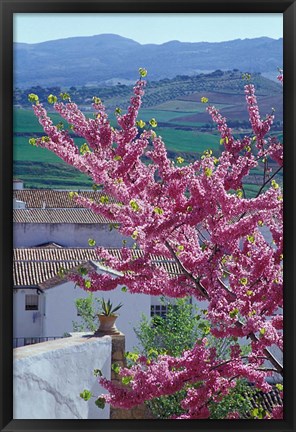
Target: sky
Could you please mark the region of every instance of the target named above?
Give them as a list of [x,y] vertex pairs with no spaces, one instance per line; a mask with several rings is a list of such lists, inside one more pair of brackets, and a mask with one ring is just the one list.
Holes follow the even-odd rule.
[[226,14],[168,13],[163,14],[153,13],[145,13],[141,14],[135,13],[68,14],[64,13],[55,14],[45,13],[16,13],[14,17],[14,42],[37,43],[52,40],[80,36],[90,36],[107,33],[111,33],[132,39],[142,44],[152,43],[160,44],[173,40],[178,40],[182,42],[217,42],[238,39],[255,38],[264,36],[279,40],[283,35],[283,14],[279,13]]

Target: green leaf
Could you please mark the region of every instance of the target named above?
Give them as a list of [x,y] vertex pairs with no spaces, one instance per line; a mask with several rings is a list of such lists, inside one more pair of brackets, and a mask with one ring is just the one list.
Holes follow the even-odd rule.
[[248,235],[247,238],[248,242],[253,243],[255,242],[255,238],[254,235]]
[[152,118],[149,122],[149,123],[151,126],[152,127],[157,127],[157,122],[155,118]]
[[130,203],[129,203],[133,211],[135,211],[135,212],[139,210],[140,208],[140,207],[136,201],[135,200],[131,200]]
[[251,78],[251,74],[247,73],[245,73],[242,75],[242,79],[245,80],[249,81]]
[[235,318],[237,316],[238,312],[239,312],[237,308],[235,308],[229,312],[229,316],[232,318]]
[[207,177],[211,177],[212,175],[212,169],[208,167],[206,167],[204,171],[204,172]]
[[147,70],[144,68],[139,68],[139,73],[141,77],[146,77],[147,75]]
[[61,100],[70,100],[70,95],[68,93],[64,92],[63,92],[59,94],[61,95],[59,96],[63,99]]
[[102,103],[101,99],[98,97],[94,96],[92,99],[95,105],[96,103],[98,105]]
[[94,246],[96,245],[96,241],[93,239],[89,239],[88,242],[89,246],[93,247]]
[[66,273],[66,268],[65,270],[62,266],[58,271],[58,275],[59,277],[63,277],[65,276],[67,272]]
[[99,198],[99,202],[102,204],[108,204],[109,202],[109,197],[105,195],[104,195]]
[[209,101],[207,97],[202,97],[201,99],[201,103],[207,103]]
[[153,210],[156,214],[161,215],[165,212],[159,207],[155,207]]
[[86,401],[87,401],[93,396],[91,392],[88,390],[84,390],[84,391],[80,393],[80,397]]
[[34,138],[30,138],[29,140],[29,144],[33,146],[37,145],[36,144],[36,139]]
[[91,281],[90,280],[86,280],[84,283],[86,289],[90,289],[91,287]]
[[132,233],[131,237],[135,240],[138,238],[138,234],[139,234],[137,230],[136,230]]
[[118,310],[123,306],[121,302],[120,304],[115,307],[112,309],[111,310],[112,313],[116,312]]
[[136,125],[140,128],[144,128],[146,124],[143,120],[138,120],[136,123]]
[[33,103],[37,103],[36,104],[39,102],[39,98],[36,94],[32,93],[31,92],[28,96],[28,98],[29,102]]
[[90,150],[89,146],[85,143],[80,147],[80,153],[83,155],[90,152]]
[[127,292],[128,290],[126,286],[123,286],[121,289],[122,292]]
[[51,94],[48,96],[48,101],[51,105],[52,104],[56,103],[58,99],[57,98],[57,97]]
[[120,367],[117,363],[113,363],[111,367],[111,370],[115,372],[117,375],[120,371]]
[[283,385],[279,383],[274,386],[280,391],[283,391]]
[[138,360],[139,356],[137,353],[131,352],[127,352],[126,351],[125,356],[127,359],[132,361],[135,362]]
[[158,354],[159,354],[157,350],[153,348],[149,349],[147,354],[149,355],[147,356],[151,356],[153,355],[158,356]]
[[104,409],[106,402],[104,398],[98,398],[95,402],[96,406],[101,409]]
[[102,377],[101,376],[103,375],[101,370],[99,369],[94,369],[93,373],[95,374],[93,375],[97,377],[98,376]]
[[240,189],[236,191],[236,195],[238,198],[242,198],[243,196],[243,191]]
[[71,199],[78,196],[78,193],[73,191],[71,191],[70,193],[69,191],[69,196]]
[[248,281],[248,279],[244,277],[240,279],[240,283],[243,285],[247,285]]
[[124,385],[127,385],[132,381],[133,377],[131,376],[123,376],[121,380]]
[[87,275],[88,271],[86,268],[82,267],[81,266],[78,270],[79,274],[83,275]]

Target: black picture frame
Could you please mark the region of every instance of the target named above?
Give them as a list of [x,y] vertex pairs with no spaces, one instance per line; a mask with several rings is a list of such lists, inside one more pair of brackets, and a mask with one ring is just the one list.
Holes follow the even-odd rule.
[[[296,431],[295,410],[295,368],[296,361],[295,350],[295,322],[296,308],[294,287],[296,262],[294,253],[295,235],[294,223],[295,217],[295,138],[295,79],[296,75],[295,64],[295,49],[296,7],[295,0],[188,0],[184,1],[176,0],[131,0],[127,1],[113,0],[50,0],[0,0],[1,24],[1,139],[0,143],[1,179],[0,195],[1,215],[1,229],[0,233],[1,249],[0,271],[1,279],[1,294],[0,309],[1,325],[0,329],[1,363],[0,374],[1,380],[0,425],[1,431],[88,431],[92,430],[109,431],[145,431],[176,430],[221,431],[230,430],[263,431]],[[13,83],[12,69],[13,65],[13,13],[93,13],[104,12],[131,13],[135,12],[146,13],[191,13],[196,12],[219,13],[283,13],[284,25],[284,72],[285,76],[284,91],[284,212],[285,216],[284,235],[285,252],[284,273],[285,288],[284,293],[285,302],[284,319],[285,325],[284,350],[284,363],[286,370],[284,381],[285,396],[284,411],[284,420],[184,420],[180,421],[140,420],[13,420],[12,359],[12,285],[12,163],[13,159],[12,138],[12,105]]]

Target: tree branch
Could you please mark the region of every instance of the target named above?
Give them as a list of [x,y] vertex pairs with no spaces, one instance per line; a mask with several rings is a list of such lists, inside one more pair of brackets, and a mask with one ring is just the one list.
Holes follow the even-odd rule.
[[195,278],[194,277],[183,265],[178,258],[175,252],[172,247],[167,240],[165,243],[165,245],[171,253],[176,261],[183,271],[186,276],[193,281],[198,290],[202,296],[209,300],[209,296],[206,290],[201,284],[199,280]]

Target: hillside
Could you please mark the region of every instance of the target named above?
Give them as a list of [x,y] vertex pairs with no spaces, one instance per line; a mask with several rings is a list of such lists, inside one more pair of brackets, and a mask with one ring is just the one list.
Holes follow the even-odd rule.
[[146,67],[150,72],[150,79],[157,80],[174,77],[178,75],[192,75],[202,72],[207,73],[218,69],[225,70],[237,69],[246,72],[276,73],[277,67],[282,67],[283,47],[282,39],[276,40],[264,37],[253,39],[239,39],[227,42],[213,43],[204,42],[192,43],[173,41],[158,45],[154,44],[148,44],[142,45],[132,40],[113,34],[105,34],[89,37],[78,37],[45,42],[36,44],[14,43],[14,81],[16,87],[25,88],[34,85],[39,85],[43,87],[53,86],[57,84],[67,87],[74,86],[96,86],[102,84],[127,84],[134,81],[136,72],[139,67]]
[[[183,100],[187,102],[186,111],[188,110],[188,102],[192,100],[191,109],[195,113],[197,108],[195,103],[200,101],[200,96],[207,96],[211,103],[226,104],[244,104],[244,86],[247,82],[242,79],[242,72],[237,70],[227,71],[217,70],[208,74],[203,73],[192,76],[184,75],[180,75],[171,79],[167,78],[157,81],[151,80],[149,72],[147,79],[147,83],[142,107],[145,108],[155,107],[157,105],[174,100]],[[125,110],[132,94],[132,89],[133,85],[127,85],[119,84],[114,86],[66,87],[58,86],[48,87],[34,86],[24,89],[15,89],[14,94],[14,105],[18,105],[24,107],[32,106],[28,100],[28,93],[34,93],[38,94],[40,101],[47,104],[47,96],[52,93],[58,96],[60,92],[66,90],[70,95],[72,100],[85,110],[90,110],[93,96],[99,96],[111,113],[117,106]],[[256,94],[260,96],[278,98],[282,93],[282,89],[279,83],[270,80],[255,72],[251,77],[251,82],[256,86]],[[137,71],[134,71],[134,82],[137,78]],[[181,112],[180,103],[178,105]]]
[[[242,73],[238,71],[223,72],[219,70],[209,74],[201,74],[194,77],[181,76],[156,82],[148,80],[143,106],[139,113],[139,118],[147,122],[154,117],[158,123],[156,131],[163,138],[167,148],[169,157],[174,160],[181,155],[187,163],[197,159],[206,149],[211,148],[218,157],[221,150],[217,130],[206,110],[205,104],[201,103],[201,97],[206,96],[210,104],[214,104],[226,118],[236,137],[250,133],[250,128],[244,95],[244,86],[247,82],[242,79]],[[68,189],[73,188],[90,188],[92,184],[90,179],[63,163],[54,155],[45,149],[32,147],[28,143],[29,138],[43,135],[42,129],[34,115],[27,97],[28,93],[35,91],[48,108],[53,109],[46,103],[49,92],[59,95],[60,88],[49,88],[33,87],[26,90],[16,90],[14,97],[15,106],[14,113],[14,175],[23,179],[27,187]],[[132,93],[132,86],[117,85],[112,87],[90,88],[70,88],[69,92],[72,99],[88,116],[92,116],[91,104],[93,95],[101,97],[106,105],[112,125],[117,126],[113,108],[118,106],[125,112]],[[263,77],[259,74],[253,74],[251,82],[255,84],[262,117],[274,108],[276,117],[271,132],[276,135],[281,135],[283,115],[282,98],[282,86]],[[256,175],[250,181],[250,194],[257,190],[261,179]],[[77,145],[81,146],[85,140],[76,136],[69,130]],[[62,119],[56,114],[51,114],[54,124],[59,123]]]

